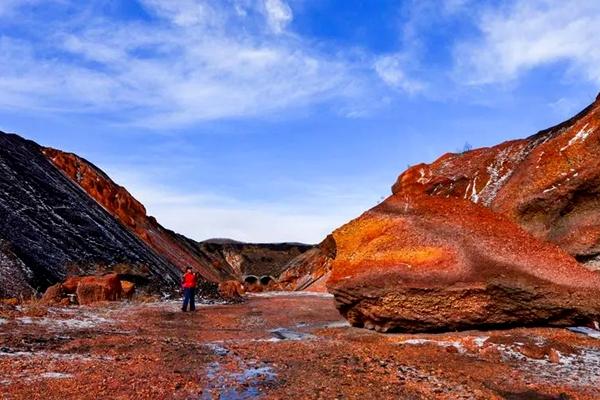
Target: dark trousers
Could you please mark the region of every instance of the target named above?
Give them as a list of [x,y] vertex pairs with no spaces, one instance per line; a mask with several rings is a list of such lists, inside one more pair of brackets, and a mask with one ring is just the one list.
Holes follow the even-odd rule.
[[184,297],[182,309],[183,311],[187,311],[188,305],[188,303],[190,307],[190,311],[195,311],[195,288],[184,288]]

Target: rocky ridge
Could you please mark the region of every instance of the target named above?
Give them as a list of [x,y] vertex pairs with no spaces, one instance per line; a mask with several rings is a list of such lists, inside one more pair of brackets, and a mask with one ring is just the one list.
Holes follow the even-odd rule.
[[412,167],[399,177],[393,188],[393,193],[400,196],[420,191],[431,196],[462,198],[487,207],[497,213],[501,213],[539,239],[555,243],[589,267],[600,267],[600,144],[600,94],[595,102],[574,117],[554,127],[542,131],[526,139],[510,141],[493,147],[478,149],[459,154],[446,154],[431,164],[422,164]]
[[481,326],[560,325],[591,323],[600,319],[600,301],[595,294],[600,290],[600,276],[583,267],[574,257],[592,269],[596,265],[600,243],[600,162],[595,155],[600,154],[600,96],[592,105],[570,120],[526,139],[507,142],[491,148],[478,149],[460,154],[447,154],[430,165],[421,164],[411,168],[401,175],[393,188],[393,195],[378,206],[333,233],[337,252],[327,286],[335,296],[338,307],[352,324],[380,330],[400,329],[408,331],[454,330]]

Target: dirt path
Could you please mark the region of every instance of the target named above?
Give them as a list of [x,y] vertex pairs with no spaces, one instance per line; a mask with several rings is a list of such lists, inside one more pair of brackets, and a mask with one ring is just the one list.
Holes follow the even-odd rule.
[[0,319],[0,393],[2,399],[209,399],[229,400],[244,399],[592,399],[600,397],[600,340],[561,329],[523,329],[489,332],[468,332],[440,335],[384,335],[347,326],[335,309],[331,298],[318,295],[286,295],[252,297],[244,304],[202,306],[194,313],[181,313],[178,303],[128,304],[107,304],[95,307],[54,309],[44,318]]

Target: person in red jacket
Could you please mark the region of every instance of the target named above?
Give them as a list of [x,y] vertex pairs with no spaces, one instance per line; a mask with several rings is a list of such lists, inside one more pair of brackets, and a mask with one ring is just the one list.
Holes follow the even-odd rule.
[[182,279],[182,284],[184,296],[182,310],[184,312],[186,312],[189,304],[190,308],[190,311],[195,311],[195,294],[197,283],[197,278],[196,274],[192,272],[192,268],[188,267]]

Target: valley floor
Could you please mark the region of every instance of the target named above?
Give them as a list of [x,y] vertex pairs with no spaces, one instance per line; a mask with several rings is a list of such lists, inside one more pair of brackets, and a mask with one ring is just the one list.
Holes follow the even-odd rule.
[[203,305],[194,313],[181,313],[178,303],[116,303],[90,307],[52,308],[45,317],[25,317],[17,312],[0,320],[0,394],[2,399],[215,399],[223,400],[248,399],[600,399],[600,339],[562,329],[533,328],[488,332],[472,331],[459,333],[422,335],[382,334],[349,327],[334,308],[333,299],[324,295],[294,294],[268,294],[251,297],[241,305]]

